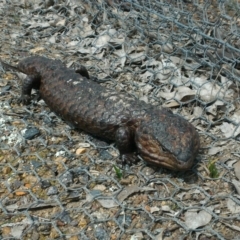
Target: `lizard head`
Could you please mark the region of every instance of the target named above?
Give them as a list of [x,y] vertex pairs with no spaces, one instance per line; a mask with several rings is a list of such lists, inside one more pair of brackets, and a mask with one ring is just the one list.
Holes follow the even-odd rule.
[[147,162],[154,165],[161,166],[173,170],[179,171],[188,169],[192,167],[195,158],[198,152],[199,148],[199,136],[197,132],[193,126],[187,121],[183,118],[179,116],[174,114],[170,110],[164,109],[159,110],[151,113],[150,118],[140,123],[136,132],[135,137],[135,141],[140,156]]

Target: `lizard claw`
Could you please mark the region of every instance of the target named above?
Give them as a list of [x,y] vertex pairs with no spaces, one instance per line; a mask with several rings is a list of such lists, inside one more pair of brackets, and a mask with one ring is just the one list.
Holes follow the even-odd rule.
[[123,165],[127,164],[130,165],[137,163],[139,160],[136,154],[134,153],[125,153],[127,154],[122,154],[120,158],[117,162],[123,163],[121,164]]
[[21,95],[21,96],[17,101],[18,104],[23,103],[25,105],[26,105],[30,104],[31,98],[29,95]]

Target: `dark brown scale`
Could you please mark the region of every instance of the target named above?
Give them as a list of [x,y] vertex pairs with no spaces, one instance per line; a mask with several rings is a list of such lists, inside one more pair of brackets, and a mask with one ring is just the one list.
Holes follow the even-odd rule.
[[163,108],[159,109],[137,99],[127,94],[119,93],[103,87],[90,79],[86,68],[82,66],[79,70],[75,71],[67,68],[60,60],[53,60],[38,56],[23,59],[16,67],[3,63],[4,66],[9,67],[22,72],[28,75],[23,84],[21,100],[28,104],[32,88],[39,89],[39,93],[51,110],[55,112],[66,121],[70,122],[78,128],[96,136],[109,140],[115,141],[120,153],[121,157],[124,162],[134,160],[134,152],[136,152],[146,161],[153,164],[175,170],[184,170],[188,169],[192,166],[199,149],[199,136],[194,127],[183,118],[172,113],[171,110]]

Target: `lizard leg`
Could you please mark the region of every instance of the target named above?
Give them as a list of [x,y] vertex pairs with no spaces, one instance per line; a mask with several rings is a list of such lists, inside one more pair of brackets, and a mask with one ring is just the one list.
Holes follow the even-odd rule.
[[40,76],[32,75],[30,75],[25,78],[23,82],[21,95],[20,99],[20,103],[21,102],[25,104],[29,104],[31,99],[31,92],[33,88],[35,89],[39,89],[40,85]]
[[87,78],[90,79],[89,73],[88,72],[86,68],[87,67],[85,67],[82,65],[80,65],[80,68],[74,71],[77,73],[78,73]]
[[77,73],[78,73],[84,77],[86,77],[86,78],[96,82],[99,82],[99,79],[96,77],[90,76],[92,77],[90,77],[88,72],[86,68],[82,65],[80,65],[80,68],[74,71]]
[[134,163],[138,161],[136,154],[136,148],[134,140],[134,135],[132,131],[129,128],[125,127],[120,127],[117,131],[115,136],[116,142],[117,147],[120,153],[120,158],[122,162],[122,164],[126,164],[126,163],[130,164],[134,162]]

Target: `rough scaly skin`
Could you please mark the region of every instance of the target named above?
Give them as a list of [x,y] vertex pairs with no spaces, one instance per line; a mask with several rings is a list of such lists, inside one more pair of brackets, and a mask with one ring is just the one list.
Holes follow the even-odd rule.
[[187,121],[183,118],[174,114],[168,109],[154,107],[127,94],[120,93],[103,87],[97,83],[89,79],[88,73],[84,67],[76,72],[74,70],[66,68],[64,64],[58,60],[53,60],[38,56],[33,56],[20,61],[17,67],[2,63],[4,65],[27,74],[27,77],[23,83],[21,100],[25,103],[29,102],[32,88],[39,89],[41,97],[51,109],[67,122],[71,122],[77,128],[104,139],[115,141],[120,153],[121,157],[124,162],[133,160],[135,151],[147,162],[159,166],[174,170],[187,170],[192,166],[199,149],[199,136],[194,127]]

